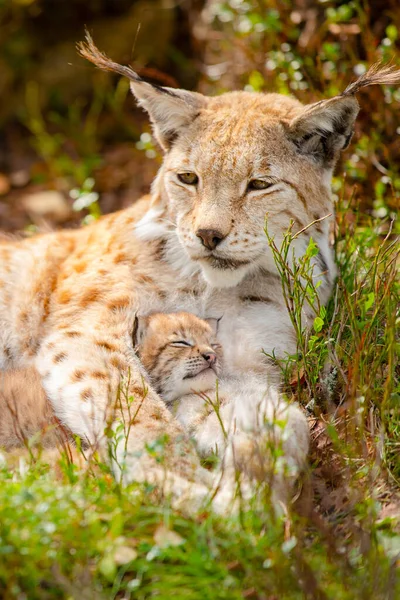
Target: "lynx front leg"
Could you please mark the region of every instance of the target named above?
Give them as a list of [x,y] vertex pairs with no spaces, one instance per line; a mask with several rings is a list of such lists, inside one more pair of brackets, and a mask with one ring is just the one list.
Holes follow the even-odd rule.
[[[52,334],[44,343],[35,361],[35,365],[41,375],[44,388],[57,416],[72,432],[93,445],[97,444],[103,437],[104,431],[112,406],[112,398],[116,393],[119,381],[119,371],[109,360],[115,361],[119,353],[114,357],[107,355],[106,339],[102,348],[91,339],[76,331]],[[125,366],[125,360],[120,366]]]
[[269,486],[273,503],[276,507],[289,501],[294,483],[300,473],[305,469],[309,443],[308,425],[305,416],[297,406],[288,404],[275,388],[269,386],[264,382],[249,378],[241,382],[224,381],[220,383],[219,396],[222,401],[218,415],[214,411],[204,420],[196,430],[195,437],[200,452],[204,455],[217,451],[221,459],[221,467],[224,472],[223,480],[226,485],[235,480],[237,471],[243,473],[245,496],[252,497],[251,481],[260,482]]
[[251,479],[261,482],[268,486],[274,508],[279,512],[282,506],[286,506],[291,499],[294,484],[300,474],[305,470],[309,445],[309,430],[305,416],[299,407],[286,401],[277,390],[271,387],[267,390],[265,384],[254,381],[236,397],[234,416],[235,428],[227,448],[226,457],[227,465],[232,464]]

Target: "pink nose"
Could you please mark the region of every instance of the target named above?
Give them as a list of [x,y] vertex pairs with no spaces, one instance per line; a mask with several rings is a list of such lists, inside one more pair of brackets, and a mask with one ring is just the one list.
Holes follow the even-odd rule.
[[203,246],[210,250],[214,250],[226,236],[221,231],[213,229],[200,229],[196,232],[196,236],[199,237]]
[[201,354],[203,357],[210,366],[212,366],[216,363],[217,359],[216,354],[213,352],[209,352]]

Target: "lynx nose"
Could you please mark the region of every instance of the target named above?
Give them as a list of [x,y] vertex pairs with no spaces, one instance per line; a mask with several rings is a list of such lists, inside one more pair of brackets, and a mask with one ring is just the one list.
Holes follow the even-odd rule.
[[214,250],[219,243],[226,237],[221,231],[213,229],[199,229],[195,235],[200,238],[202,243],[206,248],[210,250]]
[[213,352],[205,352],[207,353],[202,353],[202,356],[210,366],[213,366],[216,362],[217,358],[215,353]]

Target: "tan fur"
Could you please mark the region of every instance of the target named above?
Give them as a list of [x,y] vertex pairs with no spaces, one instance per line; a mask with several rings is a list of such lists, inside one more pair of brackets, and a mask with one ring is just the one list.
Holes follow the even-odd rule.
[[38,372],[33,368],[21,371],[8,371],[0,374],[0,447],[8,450],[20,447],[24,442],[28,442],[34,435],[37,443],[45,447],[53,447],[68,440],[67,435],[55,417],[53,409],[46,396]]
[[[107,441],[103,434],[105,425],[130,422],[128,407],[116,401],[118,388],[125,385],[126,394],[134,397],[139,417],[126,432],[129,440],[120,435],[112,463],[116,474],[126,480],[154,478],[155,483],[165,479],[165,468],[172,476],[170,491],[187,499],[189,479],[207,480],[181,427],[148,383],[145,371],[135,355],[131,337],[136,314],[143,317],[152,312],[185,311],[221,319],[219,336],[225,351],[228,384],[253,400],[243,406],[236,404],[231,418],[254,437],[263,436],[266,422],[276,411],[290,413],[290,409],[272,385],[277,376],[265,355],[274,352],[277,357],[296,351],[296,337],[282,296],[281,283],[263,230],[266,213],[270,232],[279,244],[292,218],[296,231],[333,212],[330,190],[331,171],[341,149],[348,145],[358,105],[351,91],[368,84],[366,79],[339,97],[305,107],[297,100],[275,94],[233,92],[210,99],[196,93],[152,86],[98,52],[89,37],[83,53],[101,68],[117,71],[129,77],[135,97],[149,113],[156,136],[165,151],[164,161],[150,195],[126,210],[105,217],[82,230],[58,232],[14,242],[0,242],[0,370],[36,365],[57,418],[72,432],[105,450]],[[316,222],[295,239],[294,252],[303,254],[311,234],[321,250],[315,260],[315,280],[321,279],[320,298],[325,303],[332,289],[335,267],[329,241],[328,219]],[[284,448],[300,469],[309,445],[304,434],[304,415],[292,410],[291,445]],[[145,448],[165,432],[169,437],[163,470]],[[399,82],[399,73],[391,73],[389,79],[383,74],[381,81]],[[190,185],[181,180],[187,172],[196,184]],[[264,181],[265,189],[254,188],[252,182]],[[369,83],[376,83],[380,76],[375,72]],[[259,404],[263,405],[263,422],[259,418]]]

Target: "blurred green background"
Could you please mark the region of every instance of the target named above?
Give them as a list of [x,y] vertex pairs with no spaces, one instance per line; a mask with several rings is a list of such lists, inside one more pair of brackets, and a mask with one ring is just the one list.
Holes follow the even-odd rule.
[[[299,0],[232,0],[225,2],[204,0],[0,0],[0,227],[8,231],[74,225],[128,205],[148,190],[160,160],[157,148],[153,146],[146,117],[130,97],[127,81],[98,71],[76,54],[75,44],[84,37],[85,26],[90,30],[98,47],[117,61],[133,65],[143,77],[164,85],[179,86],[214,94],[233,89],[250,89],[294,94],[306,103],[336,94],[377,59],[400,64],[400,6],[398,0],[335,1]],[[397,212],[400,189],[399,161],[400,157],[400,89],[373,88],[360,94],[361,111],[353,141],[337,170],[333,191],[339,196],[344,194],[365,213],[383,219]]]

